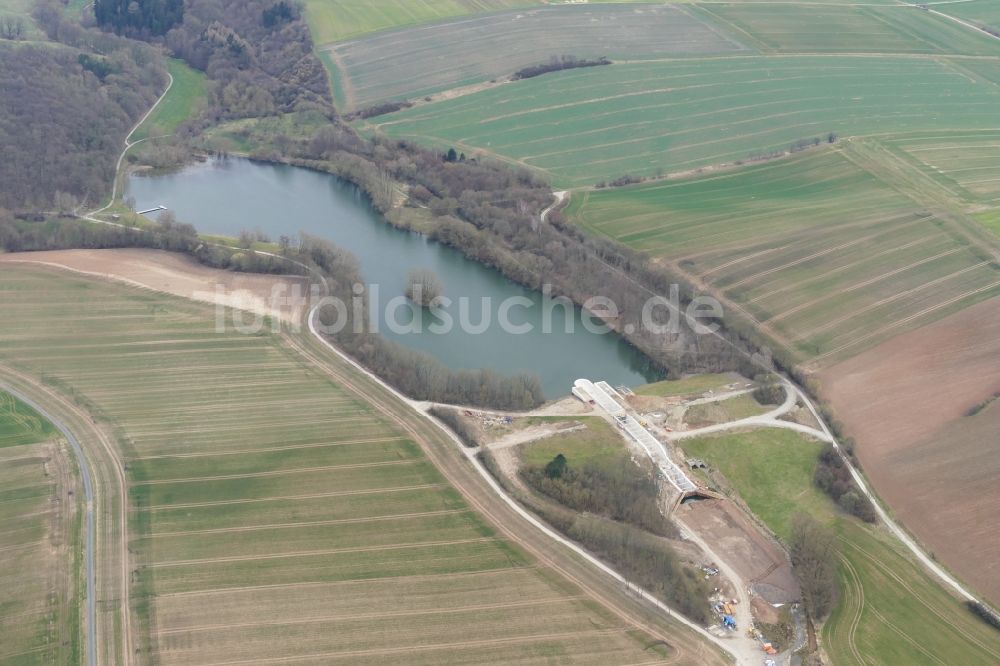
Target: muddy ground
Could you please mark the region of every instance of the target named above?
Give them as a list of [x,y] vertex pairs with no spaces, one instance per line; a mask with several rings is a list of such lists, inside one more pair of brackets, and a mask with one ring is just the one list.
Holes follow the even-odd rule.
[[743,512],[729,500],[706,499],[686,502],[677,508],[677,516],[683,519],[684,523],[697,531],[700,537],[710,544],[713,550],[726,560],[742,579],[751,584],[753,592],[769,604],[796,601],[800,596],[800,591],[786,556],[779,546],[763,535]]

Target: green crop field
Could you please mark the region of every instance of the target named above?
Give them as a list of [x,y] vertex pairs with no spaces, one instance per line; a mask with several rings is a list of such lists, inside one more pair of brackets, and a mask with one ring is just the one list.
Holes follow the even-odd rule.
[[181,123],[193,116],[205,102],[207,91],[205,74],[193,69],[178,59],[170,58],[167,61],[168,68],[174,80],[171,89],[153,112],[131,137],[133,141],[151,137],[172,134]]
[[49,439],[55,431],[51,424],[26,405],[9,394],[0,392],[0,448],[4,448],[40,442]]
[[1000,131],[984,131],[972,133],[939,133],[901,138],[891,141],[892,145],[917,159],[928,174],[939,177],[944,184],[970,204],[1000,205]]
[[[965,20],[974,24],[1000,30],[1000,4],[993,0],[970,0],[966,2],[941,4],[932,8],[947,15]],[[916,4],[915,0],[907,0],[910,2]]]
[[992,128],[996,123],[995,112],[1000,102],[1000,87],[984,84],[940,58],[844,56],[738,56],[708,59],[693,58],[664,62],[625,64],[555,73],[375,118],[374,125],[389,136],[410,138],[439,147],[457,146],[468,154],[487,152],[547,174],[558,187],[587,185],[626,174],[651,175],[746,159],[754,155],[786,148],[795,141],[826,137],[831,131],[841,135],[868,135],[920,130]]
[[889,336],[924,323],[969,304],[1000,293],[1000,270],[982,252],[967,244],[938,219],[921,210],[916,203],[852,162],[858,145],[806,151],[790,158],[698,178],[575,194],[566,214],[587,229],[672,261],[677,269],[695,276],[730,299],[802,357],[828,361],[857,352]]
[[756,4],[740,3],[736,4],[700,4],[697,9],[764,51],[809,53],[953,53],[984,55],[1000,55],[1000,41],[970,30],[945,18],[929,14],[914,7],[891,5],[883,7],[861,6]]
[[68,449],[55,440],[55,429],[34,411],[7,393],[0,392],[0,590],[0,664],[36,664],[77,663],[80,657],[80,637],[73,591],[75,583],[72,574],[77,553],[75,533],[79,526],[73,515],[73,470]]
[[0,302],[4,303],[5,324],[0,330],[0,359],[42,375],[114,427],[127,469],[131,513],[130,546],[135,571],[132,606],[140,628],[139,648],[156,663],[205,663],[282,658],[381,663],[408,653],[422,663],[458,663],[485,649],[498,662],[550,655],[587,664],[646,660],[643,644],[630,629],[579,599],[577,592],[492,532],[445,481],[415,445],[357,395],[327,380],[290,353],[274,334],[246,335],[216,331],[212,307],[40,269],[4,268],[0,270]]
[[721,472],[754,513],[782,538],[787,538],[792,516],[801,510],[834,527],[839,536],[842,554],[840,570],[840,600],[823,628],[823,645],[835,664],[995,663],[1000,657],[1000,635],[976,617],[913,562],[900,545],[881,530],[871,528],[853,518],[843,516],[826,496],[813,486],[812,478],[821,444],[785,430],[762,429],[744,433],[701,438],[683,443],[685,454],[700,457]]
[[348,110],[391,99],[413,99],[444,90],[506,76],[523,67],[550,62],[550,58],[569,54],[579,58],[636,59],[716,53],[730,53],[745,49],[740,44],[685,10],[670,6],[600,5],[566,5],[464,18],[432,25],[396,30],[336,44],[328,49],[342,93],[340,103]]
[[480,12],[496,11],[539,4],[533,0],[305,0],[305,16],[316,44],[322,45],[369,33],[392,28],[423,23]]

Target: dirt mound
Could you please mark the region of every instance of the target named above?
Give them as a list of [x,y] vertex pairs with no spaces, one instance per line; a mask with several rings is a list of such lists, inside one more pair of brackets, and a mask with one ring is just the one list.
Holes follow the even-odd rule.
[[740,509],[727,500],[708,499],[688,502],[679,507],[677,516],[711,546],[713,550],[733,568],[743,581],[751,583],[755,593],[760,595],[767,603],[782,603],[797,600],[800,595],[799,587],[791,571],[791,567],[782,550],[768,538],[761,534],[758,529]]
[[858,441],[857,453],[877,492],[886,500],[900,519],[940,560],[992,600],[1000,603],[1000,532],[994,508],[1000,504],[1000,456],[996,456],[997,433],[1000,429],[1000,407],[994,404],[973,417],[965,414],[1000,390],[1000,299],[994,298],[957,313],[935,323],[897,337],[820,373],[824,394],[851,436]]

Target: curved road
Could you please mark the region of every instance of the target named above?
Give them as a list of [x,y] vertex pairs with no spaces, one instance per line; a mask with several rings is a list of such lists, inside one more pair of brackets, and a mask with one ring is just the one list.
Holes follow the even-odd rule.
[[0,389],[12,395],[29,406],[45,418],[57,428],[70,444],[76,457],[81,473],[85,496],[85,549],[84,553],[86,586],[85,599],[87,636],[86,641],[87,666],[96,666],[96,615],[94,549],[94,499],[92,478],[89,466],[79,442],[72,432],[59,420],[30,398],[7,384],[0,383]]
[[163,92],[154,103],[132,128],[125,138],[125,146],[118,159],[114,176],[112,193],[109,202],[101,208],[88,213],[85,217],[93,216],[111,207],[116,202],[118,185],[122,163],[127,153],[133,146],[138,144],[151,138],[163,138],[161,137],[147,137],[134,142],[130,141],[131,137],[148,118],[164,99],[171,89],[174,82],[173,76],[167,71],[168,83]]
[[504,490],[476,457],[475,451],[465,447],[451,430],[421,409],[421,403],[410,399],[335,346],[318,331],[316,325],[318,306],[314,306],[307,316],[309,332],[324,347],[430,421],[450,439],[465,456],[479,475],[505,504],[527,522],[553,540],[567,547],[590,564],[623,585],[627,585],[633,594],[664,613],[672,619],[678,621],[733,657],[739,665],[752,663],[749,654],[745,654],[730,641],[720,638],[709,632],[702,626],[671,610],[666,604],[637,586],[631,585],[625,577],[574,542],[562,536],[525,509]]

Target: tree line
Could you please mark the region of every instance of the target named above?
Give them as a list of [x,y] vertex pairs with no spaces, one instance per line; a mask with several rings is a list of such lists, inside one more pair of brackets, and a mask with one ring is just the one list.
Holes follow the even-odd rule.
[[789,552],[794,574],[799,582],[808,611],[817,620],[824,618],[831,610],[836,599],[839,550],[839,543],[836,535],[831,528],[823,525],[807,514],[799,513],[793,517],[789,547]]
[[651,470],[641,468],[625,455],[611,464],[598,464],[590,460],[582,465],[571,464],[562,453],[547,465],[526,465],[521,468],[521,477],[533,489],[578,512],[588,512],[630,525],[660,536],[675,537],[678,531],[663,515],[660,509],[658,486]]
[[23,17],[17,16],[2,16],[0,19],[0,38],[7,40],[17,41],[23,38],[26,32],[26,26]]
[[832,444],[826,444],[820,455],[814,474],[814,483],[839,505],[842,510],[869,523],[875,523],[877,515],[871,501],[859,489],[854,481],[849,469],[837,451],[833,448]]
[[205,72],[209,79],[209,106],[201,120],[204,125],[230,119],[260,117],[307,108],[319,108],[333,114],[327,74],[313,50],[312,40],[298,4],[280,0],[185,0],[183,18],[163,36],[163,43],[169,50],[195,68]]
[[578,68],[586,68],[613,64],[606,56],[591,60],[585,59],[580,59],[572,55],[564,55],[562,56],[552,56],[550,62],[526,67],[516,71],[511,78],[517,80],[536,77],[547,73],[569,69]]

